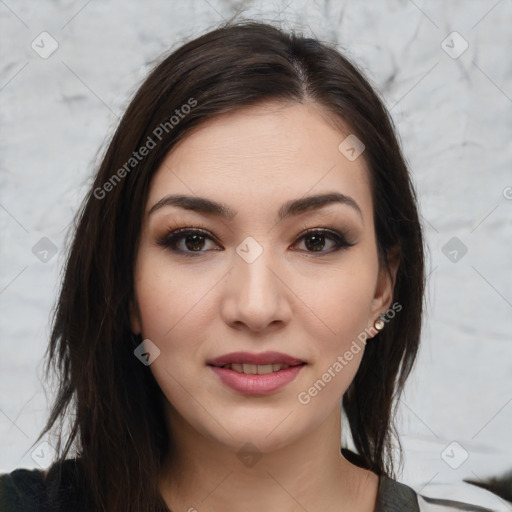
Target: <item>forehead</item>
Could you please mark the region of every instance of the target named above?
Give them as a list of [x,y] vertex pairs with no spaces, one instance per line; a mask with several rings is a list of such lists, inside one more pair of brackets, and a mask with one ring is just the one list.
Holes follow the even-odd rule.
[[259,203],[267,208],[271,204],[279,205],[286,200],[314,194],[336,191],[353,197],[368,214],[372,209],[370,185],[366,163],[363,156],[351,161],[338,149],[341,142],[351,134],[350,128],[343,123],[334,124],[330,115],[321,107],[315,104],[293,104],[272,103],[245,108],[215,117],[205,122],[188,134],[170,151],[153,177],[148,200],[148,209],[166,194],[179,193],[213,198],[231,205],[237,211],[253,207]]

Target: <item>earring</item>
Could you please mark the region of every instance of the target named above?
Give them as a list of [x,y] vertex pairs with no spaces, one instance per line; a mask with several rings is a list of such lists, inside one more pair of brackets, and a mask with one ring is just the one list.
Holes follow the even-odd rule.
[[384,320],[385,316],[382,312],[380,315],[381,318],[377,319],[374,324],[374,328],[378,331],[384,330],[383,329],[385,325]]

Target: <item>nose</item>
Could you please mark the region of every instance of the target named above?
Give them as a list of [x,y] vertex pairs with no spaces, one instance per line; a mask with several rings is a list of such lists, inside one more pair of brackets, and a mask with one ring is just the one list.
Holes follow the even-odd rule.
[[235,253],[233,260],[233,265],[227,277],[222,305],[222,317],[227,324],[236,329],[259,332],[281,328],[291,320],[291,306],[290,301],[293,295],[283,269],[278,266],[275,259],[271,257],[271,250],[265,250],[255,261],[249,262]]

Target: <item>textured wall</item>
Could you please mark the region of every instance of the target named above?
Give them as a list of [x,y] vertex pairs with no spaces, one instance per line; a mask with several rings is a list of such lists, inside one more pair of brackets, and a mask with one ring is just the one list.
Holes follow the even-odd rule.
[[1,322],[0,395],[0,471],[37,466],[28,450],[44,422],[48,406],[40,379],[51,311],[64,255],[66,229],[89,182],[97,155],[115,126],[129,98],[157,57],[187,38],[198,35],[243,7],[245,17],[278,22],[284,27],[298,27],[325,40],[335,42],[362,67],[384,96],[396,123],[418,189],[429,249],[429,306],[419,361],[400,407],[402,440],[406,453],[403,480],[428,494],[443,495],[442,483],[459,481],[464,477],[485,476],[512,466],[511,426],[512,422],[512,75],[512,4],[508,1],[349,1],[233,2],[217,0],[167,1],[50,1],[8,0],[0,2],[1,43],[0,96],[1,105],[0,204],[1,245],[0,296]]

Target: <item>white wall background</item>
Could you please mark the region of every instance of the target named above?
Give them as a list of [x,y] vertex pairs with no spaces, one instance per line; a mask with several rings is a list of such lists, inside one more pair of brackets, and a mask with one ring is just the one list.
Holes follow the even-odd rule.
[[[359,64],[384,95],[396,123],[418,189],[429,248],[429,306],[420,357],[401,406],[401,433],[406,456],[402,480],[427,495],[459,497],[472,491],[456,483],[467,477],[486,477],[512,467],[512,54],[512,3],[507,0],[394,0],[361,2],[334,0],[261,1],[193,0],[189,1],[53,0],[1,0],[0,5],[1,40],[0,95],[0,223],[1,227],[0,268],[0,473],[19,467],[38,467],[29,449],[42,427],[49,408],[41,380],[42,359],[49,333],[49,317],[56,295],[64,253],[64,235],[93,172],[96,155],[110,135],[128,101],[155,59],[170,48],[209,29],[243,6],[247,18],[279,22],[284,28],[297,27],[324,40],[333,41]],[[44,264],[32,251],[33,245],[46,236],[58,250]],[[30,47],[34,40],[40,52],[51,50],[50,41],[37,36],[45,30],[59,43],[56,51],[44,60]],[[445,245],[454,236],[468,251],[454,262]],[[510,511],[499,499],[489,496],[487,505]],[[463,39],[447,37],[456,30]]]

